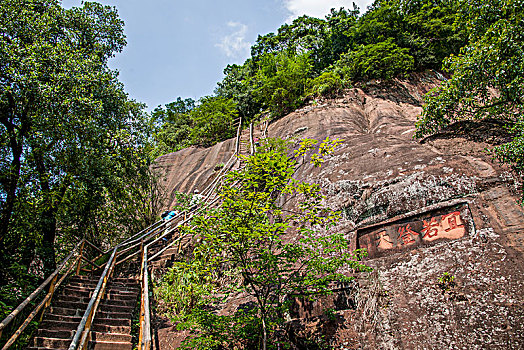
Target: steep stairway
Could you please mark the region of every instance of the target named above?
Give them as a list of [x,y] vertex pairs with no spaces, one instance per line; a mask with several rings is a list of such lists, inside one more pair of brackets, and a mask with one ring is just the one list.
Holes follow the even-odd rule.
[[176,260],[180,257],[185,255],[190,248],[192,236],[186,236],[181,238],[178,242],[174,244],[163,252],[155,259],[151,263],[151,274],[156,278],[161,278],[161,276],[167,269],[171,267]]
[[[191,237],[187,236],[183,237],[170,247],[163,252],[151,262],[151,273],[154,278],[160,279],[162,274],[178,259],[186,253],[190,249],[191,241]],[[252,147],[256,147],[261,140],[267,137],[268,120],[257,123],[256,125],[252,124],[248,127],[241,131],[239,141],[239,155],[250,155],[252,151]],[[166,236],[166,242],[171,242],[178,237],[176,233],[170,236]],[[150,256],[154,255],[155,249],[163,248],[163,244],[161,243],[155,247],[150,248],[151,252]],[[242,162],[239,162],[239,166],[242,167]]]
[[[132,349],[131,324],[134,310],[136,309],[140,286],[137,280],[133,278],[114,278],[108,284],[105,295],[101,301],[92,326],[90,348],[98,350],[121,349]],[[68,349],[75,332],[98,282],[99,277],[73,276],[51,305],[43,320],[31,345],[28,349]]]

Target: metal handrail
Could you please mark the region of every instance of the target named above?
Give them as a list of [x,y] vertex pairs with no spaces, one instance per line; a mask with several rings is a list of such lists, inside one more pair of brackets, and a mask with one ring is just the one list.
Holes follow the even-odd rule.
[[235,154],[238,154],[239,152],[240,143],[240,139],[242,123],[242,119],[240,116],[239,124],[237,130],[236,141],[235,150]]
[[[175,228],[176,229],[180,226],[190,221],[193,217],[195,215],[202,210],[207,207],[212,205],[217,202],[219,199],[218,197],[212,201],[199,208],[198,208],[191,213],[190,214],[185,220],[178,224]],[[172,242],[167,244],[165,244],[167,245],[148,259],[148,262],[153,260],[169,248]],[[152,241],[145,246],[148,247],[159,241],[165,234]]]
[[[163,220],[159,221],[153,225],[150,226],[148,231],[137,238],[130,240],[129,239],[117,245],[122,247],[131,244],[138,243],[146,237],[150,235],[157,230],[163,226],[167,225],[167,223],[171,221],[171,219],[167,221]],[[140,231],[144,233],[145,230]],[[134,235],[135,238],[138,235]],[[153,228],[151,230],[151,227],[155,227]]]
[[[142,250],[144,240],[149,240],[153,237],[168,224],[180,217],[182,212],[171,219],[163,222],[158,222],[153,225],[149,226],[147,230],[141,230],[142,235],[138,238],[125,241],[115,247],[109,259],[105,264],[105,268],[98,282],[94,292],[85,311],[82,319],[76,330],[75,336],[69,346],[69,350],[85,349],[90,338],[91,325],[95,316],[100,302],[104,295],[108,282],[117,263],[118,257],[122,256],[139,246],[142,248],[137,251],[130,254],[118,263],[120,263],[134,256]],[[147,319],[149,320],[149,315]]]
[[[88,240],[82,239],[59,265],[51,275],[36,289],[14,310],[0,323],[0,337],[4,329],[19,315],[49,284],[48,292],[44,298],[33,310],[26,318],[22,324],[3,346],[2,350],[7,349],[16,342],[18,338],[38,313],[43,309],[47,308],[50,304],[55,290],[60,286],[63,281],[71,272],[76,267],[77,274],[78,274],[81,261],[83,257],[83,252],[84,246],[87,241]],[[68,268],[57,282],[58,276],[71,258],[78,250],[78,255],[74,262]]]
[[250,153],[252,156],[255,152],[254,142],[253,127],[253,123],[250,123],[249,128],[249,133],[250,149]]
[[[150,230],[151,230],[151,228],[159,224],[165,223],[163,219],[161,219],[142,230],[120,243],[122,245],[126,243],[128,242],[126,241],[132,240],[139,236],[144,232]],[[112,250],[110,249],[106,251],[106,253]]]
[[142,294],[141,295],[140,325],[139,340],[139,348],[143,350],[149,350],[151,346],[150,314],[149,292],[148,269],[148,245],[145,245],[142,250],[141,279]]

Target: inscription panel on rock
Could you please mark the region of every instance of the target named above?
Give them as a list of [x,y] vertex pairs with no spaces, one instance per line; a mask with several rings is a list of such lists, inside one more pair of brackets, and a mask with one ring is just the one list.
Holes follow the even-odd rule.
[[460,238],[468,233],[468,223],[463,219],[469,215],[469,210],[466,204],[456,206],[443,208],[434,210],[402,219],[392,221],[357,230],[357,239],[358,247],[366,249],[370,258],[378,257],[406,249],[411,249],[418,246],[430,244],[435,241],[442,240],[451,240]]

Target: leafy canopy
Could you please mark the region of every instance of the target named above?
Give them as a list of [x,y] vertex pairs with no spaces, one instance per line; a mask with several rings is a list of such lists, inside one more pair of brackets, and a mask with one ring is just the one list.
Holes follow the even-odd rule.
[[57,0],[11,0],[0,2],[0,118],[0,295],[2,299],[16,297],[12,291],[25,289],[27,279],[36,280],[54,270],[56,258],[64,253],[79,239],[85,237],[100,245],[136,230],[153,219],[155,214],[155,181],[149,170],[150,159],[145,156],[148,145],[149,130],[142,105],[129,99],[117,77],[117,72],[110,70],[107,64],[109,58],[120,52],[126,43],[122,22],[114,8],[90,2],[66,11]]

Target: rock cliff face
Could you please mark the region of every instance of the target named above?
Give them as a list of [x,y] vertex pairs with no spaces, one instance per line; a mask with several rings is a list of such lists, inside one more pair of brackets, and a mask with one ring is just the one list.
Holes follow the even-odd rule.
[[[330,300],[307,306],[310,312],[296,312],[297,337],[313,337],[322,332],[332,348],[397,349],[524,349],[524,232],[524,214],[518,203],[518,182],[509,169],[493,161],[485,151],[499,137],[480,130],[474,140],[461,137],[459,124],[444,134],[420,142],[413,139],[414,123],[421,112],[422,96],[444,78],[439,73],[429,72],[391,83],[373,83],[347,92],[344,97],[309,106],[271,124],[267,132],[270,137],[323,139],[327,137],[344,139],[343,143],[321,168],[303,166],[296,175],[298,179],[320,183],[326,196],[326,205],[343,212],[343,219],[336,229],[346,233],[355,248],[367,248],[369,255],[366,263],[376,269],[373,274],[360,277],[353,292],[344,291],[344,302],[335,305],[335,317],[327,318],[314,309],[329,306]],[[176,190],[188,192],[204,186],[217,164],[226,162],[233,152],[234,140],[229,140],[208,149],[188,149],[161,157],[157,164],[165,173],[165,183],[169,194]]]

